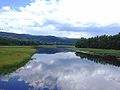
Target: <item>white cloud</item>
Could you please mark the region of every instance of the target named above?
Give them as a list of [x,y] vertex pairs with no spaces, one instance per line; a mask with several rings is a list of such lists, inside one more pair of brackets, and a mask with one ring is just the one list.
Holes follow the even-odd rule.
[[57,13],[65,18],[68,18],[73,20],[71,21],[80,22],[84,24],[93,22],[97,23],[101,25],[107,25],[109,24],[118,22],[119,24],[120,20],[120,15],[119,11],[120,5],[119,6],[120,1],[118,0],[63,0],[60,5],[60,11],[61,12]]
[[[84,37],[90,37],[89,31],[89,29],[87,33],[86,28],[91,27],[102,27],[102,28],[110,25],[116,23],[117,23],[118,26],[120,23],[120,15],[119,10],[120,6],[119,4],[119,0],[60,0],[59,3],[54,0],[34,0],[26,6],[24,7],[19,7],[19,11],[15,10],[12,8],[8,6],[2,7],[0,10],[0,30],[4,31],[6,30],[11,32],[20,33],[39,34],[46,35],[50,35],[61,36],[62,33],[63,37],[70,37],[74,38],[83,36]],[[71,26],[68,31],[66,28],[64,28],[66,24],[72,25]],[[50,20],[54,22],[54,21],[58,23],[57,27],[55,23],[49,24],[49,22]],[[118,28],[116,32],[120,32],[118,30]],[[76,26],[77,28],[77,33],[76,30]],[[75,31],[74,33],[74,29],[75,27]],[[90,31],[92,32],[91,28]],[[48,22],[48,24],[45,23]],[[97,34],[97,29],[96,32]],[[102,34],[102,29],[101,32]],[[62,27],[62,31],[61,29]],[[82,28],[82,32],[81,30]]]
[[8,6],[6,6],[2,8],[2,10],[9,11],[12,9]]

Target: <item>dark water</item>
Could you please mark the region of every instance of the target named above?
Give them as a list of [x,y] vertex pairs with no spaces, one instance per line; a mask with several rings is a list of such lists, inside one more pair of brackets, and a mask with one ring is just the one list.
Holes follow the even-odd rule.
[[41,51],[33,55],[33,60],[32,60],[29,62],[23,67],[22,67],[16,71],[7,75],[1,76],[0,79],[0,90],[120,90],[120,68],[117,66],[120,66],[113,63],[108,63],[105,61],[104,63],[104,59],[101,63],[101,59],[92,58],[87,56],[82,55],[78,53],[67,50],[60,48],[53,48],[49,49],[43,48],[38,50]]

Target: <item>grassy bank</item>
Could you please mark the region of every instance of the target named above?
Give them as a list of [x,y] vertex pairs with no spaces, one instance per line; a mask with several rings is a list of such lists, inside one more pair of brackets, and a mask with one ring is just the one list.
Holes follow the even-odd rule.
[[17,69],[18,68],[24,65],[26,64],[24,63],[26,63],[30,60],[32,55],[33,55],[33,52],[34,54],[36,50],[32,47],[30,46],[0,46],[0,74],[3,73],[7,73]]
[[77,52],[80,52],[92,55],[98,55],[103,57],[110,56],[115,56],[119,61],[120,59],[120,50],[106,49],[100,49],[86,48],[76,48],[75,46],[69,45],[41,45],[37,47],[42,47],[46,48],[44,47],[49,48],[55,48],[60,47],[67,48],[71,50],[73,50]]
[[100,49],[86,48],[77,48],[73,46],[69,46],[68,48],[76,51],[79,52],[85,53],[93,55],[99,55],[104,57],[105,56],[115,56],[119,61],[120,59],[120,50],[104,49]]

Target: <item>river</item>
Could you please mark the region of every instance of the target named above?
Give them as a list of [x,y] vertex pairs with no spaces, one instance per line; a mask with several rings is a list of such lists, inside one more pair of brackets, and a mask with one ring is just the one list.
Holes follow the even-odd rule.
[[32,60],[31,60],[24,66],[13,72],[6,75],[1,75],[0,78],[0,90],[120,90],[120,68],[118,67],[119,65],[107,63],[94,58],[87,58],[87,56],[83,57],[84,56],[73,51],[68,50],[64,48],[39,48],[37,53],[32,56]]

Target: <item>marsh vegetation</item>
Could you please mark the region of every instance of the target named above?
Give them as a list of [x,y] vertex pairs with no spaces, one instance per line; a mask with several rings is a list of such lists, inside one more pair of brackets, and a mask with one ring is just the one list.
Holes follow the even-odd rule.
[[30,60],[32,55],[33,55],[33,52],[34,54],[36,50],[31,46],[0,46],[0,73],[7,73],[12,71],[15,70],[21,66],[26,65],[24,64]]

